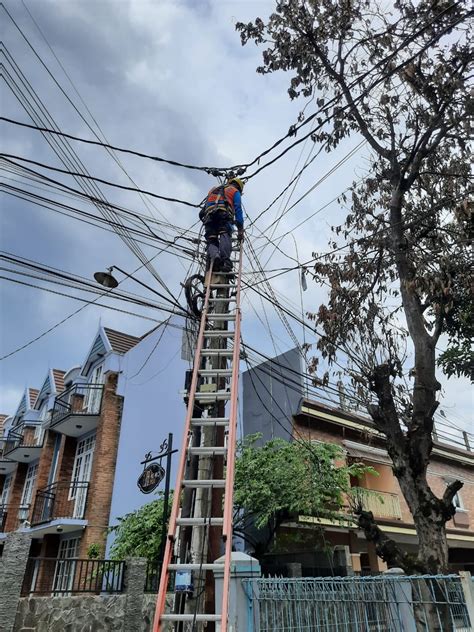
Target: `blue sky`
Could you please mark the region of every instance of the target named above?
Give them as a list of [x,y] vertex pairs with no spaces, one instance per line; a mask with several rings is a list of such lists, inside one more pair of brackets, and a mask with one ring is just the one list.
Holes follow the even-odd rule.
[[[273,1],[226,1],[64,0],[26,0],[26,4],[103,132],[111,143],[193,164],[229,165],[248,161],[285,133],[303,104],[290,102],[287,95],[287,75],[259,76],[254,70],[260,63],[260,52],[253,44],[242,48],[234,22],[267,15],[273,5]],[[117,236],[5,195],[1,203],[1,249],[90,278],[96,270],[115,264],[132,272],[140,263]],[[139,335],[150,329],[151,322],[91,305],[34,344],[1,363],[0,412],[12,413],[26,385],[39,386],[49,366],[66,369],[81,362],[99,323]],[[334,203],[291,234],[291,228],[341,193],[367,165],[367,150],[361,149],[280,222],[274,236],[282,236],[281,248],[300,261],[309,260],[313,252],[326,250],[330,225],[343,218],[344,210]],[[44,331],[78,308],[78,302],[4,281],[0,282],[2,326],[0,352],[5,355]],[[2,19],[5,45],[63,131],[91,139],[91,133],[44,70],[9,19]],[[198,202],[216,180],[205,174],[163,166],[154,162],[121,155],[125,169],[142,188],[166,195]],[[264,312],[258,296],[248,294],[244,301],[243,335],[249,344],[270,355],[290,349],[294,344],[270,307]],[[292,152],[249,184],[243,197],[248,213],[254,217],[270,202],[314,148],[308,144]],[[62,166],[40,133],[1,123],[1,135],[5,151],[57,166]],[[20,1],[5,4],[63,88],[88,120],[89,115]],[[443,406],[456,424],[468,424],[472,402],[465,380],[442,380],[445,387]],[[74,145],[91,174],[128,185],[125,175],[101,148]],[[334,153],[321,155],[300,180],[293,201],[361,141],[355,137],[343,142]],[[156,269],[176,294],[187,269],[176,258],[165,254],[155,258]],[[196,209],[159,202],[155,211],[183,229],[196,222]],[[272,285],[301,314],[299,279],[297,271],[277,278]],[[252,238],[266,271],[293,264],[285,256],[273,252],[255,229]],[[136,194],[102,187],[109,200],[146,214],[150,213]],[[18,99],[4,86],[2,92],[2,111],[6,117],[30,122]],[[316,309],[325,296],[324,289],[311,284],[304,296],[303,310]],[[281,209],[278,203],[256,226],[264,232]],[[169,340],[160,350],[160,359],[174,356],[176,347]],[[145,291],[129,280],[123,283],[122,288],[145,295]],[[144,372],[144,380],[157,373],[152,360]],[[160,314],[143,308],[135,310],[149,317],[162,318]],[[137,274],[148,283],[155,283],[150,274],[142,270]],[[302,341],[301,326],[294,325],[295,334]],[[52,176],[71,184],[64,176]],[[144,247],[147,256],[154,252]]]

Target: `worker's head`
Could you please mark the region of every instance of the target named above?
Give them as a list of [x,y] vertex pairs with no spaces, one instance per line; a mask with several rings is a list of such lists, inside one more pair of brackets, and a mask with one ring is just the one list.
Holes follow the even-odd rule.
[[242,194],[244,187],[244,183],[240,178],[236,177],[233,177],[228,180],[227,184],[230,185],[236,186]]

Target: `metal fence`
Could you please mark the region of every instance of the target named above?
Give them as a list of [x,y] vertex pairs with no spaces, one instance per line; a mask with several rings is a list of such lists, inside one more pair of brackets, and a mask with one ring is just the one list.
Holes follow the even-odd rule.
[[31,523],[33,526],[48,522],[60,518],[68,518],[83,519],[85,514],[89,484],[89,481],[72,481],[70,482],[60,482],[54,483],[43,489],[37,491],[31,519]]
[[104,386],[99,384],[75,384],[64,391],[56,398],[54,407],[51,418],[51,427],[54,427],[70,415],[99,415],[101,412]]
[[146,573],[145,586],[144,590],[148,593],[157,593],[159,585],[160,580],[161,568],[161,562],[153,561],[148,560],[147,564]]
[[29,557],[22,587],[22,595],[34,594],[67,595],[83,593],[99,594],[104,593],[119,593],[123,591],[124,585],[125,561],[90,559],[35,558]]
[[460,577],[455,575],[443,576],[395,576],[386,575],[374,577],[318,578],[308,579],[261,579],[244,581],[244,586],[248,599],[250,632],[421,632],[470,632],[472,628],[465,602]]

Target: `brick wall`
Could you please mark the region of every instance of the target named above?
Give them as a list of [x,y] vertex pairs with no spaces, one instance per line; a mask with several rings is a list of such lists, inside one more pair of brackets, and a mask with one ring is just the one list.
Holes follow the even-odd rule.
[[56,438],[56,434],[47,430],[44,437],[43,445],[38,466],[38,470],[34,492],[47,486],[51,467],[54,448]]
[[[465,483],[460,493],[466,512],[459,512],[457,519],[447,522],[447,528],[467,528],[474,526],[474,468],[453,462],[448,462],[434,455],[428,469],[428,481],[433,491],[437,496],[441,497],[446,487],[446,478],[453,479],[459,479]],[[334,427],[333,431],[327,428],[316,428],[314,422],[307,423],[295,421],[294,428],[295,437],[334,443],[343,446],[344,432],[344,427]],[[393,475],[393,492],[398,495],[402,516],[402,522],[413,525],[413,519],[396,478]],[[371,479],[369,485],[363,485],[377,490],[377,479],[368,475]],[[361,444],[366,442],[363,438],[359,437]],[[363,459],[369,464],[369,459]],[[381,465],[381,468],[390,467]]]
[[14,476],[7,504],[13,506],[8,511],[5,527],[6,532],[14,530],[18,527],[18,509],[20,505],[28,464],[23,463],[19,463],[14,474]]
[[105,554],[105,544],[109,520],[120,428],[122,405],[122,398],[116,394],[118,375],[110,372],[106,377],[103,396],[101,414],[96,434],[96,441],[85,517],[89,522],[81,541],[79,557],[86,557],[88,547],[93,543],[99,544]]

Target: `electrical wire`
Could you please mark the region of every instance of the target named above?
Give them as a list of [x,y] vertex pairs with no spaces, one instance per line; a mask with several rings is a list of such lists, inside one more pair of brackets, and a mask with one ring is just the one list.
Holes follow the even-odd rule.
[[71,176],[75,178],[87,179],[88,180],[123,190],[136,192],[159,199],[170,202],[178,203],[184,205],[195,208],[199,208],[201,204],[197,204],[175,198],[168,197],[144,190],[116,183],[100,178],[89,175],[86,175],[81,172],[76,172],[63,169],[13,154],[1,153],[0,158],[13,165],[20,166],[17,162],[13,162],[16,160],[44,168],[48,170],[53,171]]

